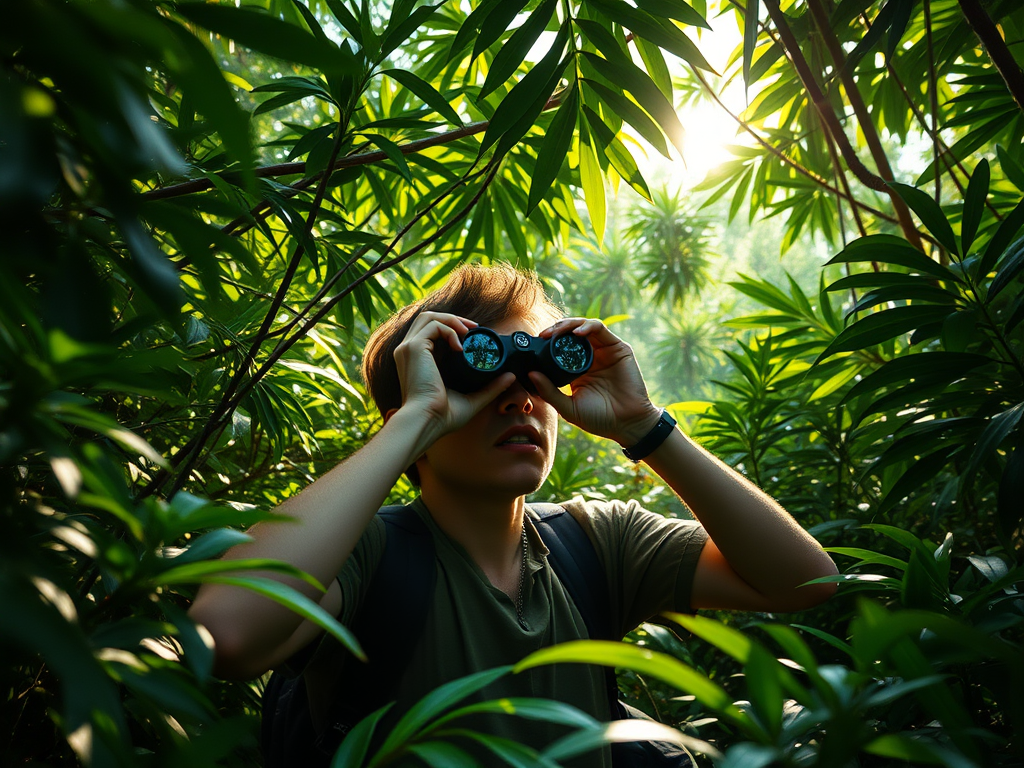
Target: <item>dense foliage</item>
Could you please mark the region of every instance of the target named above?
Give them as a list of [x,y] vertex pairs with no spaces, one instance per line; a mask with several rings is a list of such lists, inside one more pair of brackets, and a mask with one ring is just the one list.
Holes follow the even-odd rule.
[[[359,447],[380,423],[355,371],[366,334],[385,314],[434,287],[460,262],[504,259],[536,269],[569,310],[615,320],[636,345],[656,391],[700,440],[777,497],[833,552],[843,571],[839,597],[788,625],[776,616],[667,617],[618,644],[589,643],[542,650],[519,668],[576,658],[620,667],[624,692],[712,763],[727,766],[889,764],[1016,765],[1024,758],[1022,514],[1024,510],[1024,71],[1024,13],[1013,0],[726,0],[710,6],[678,0],[487,0],[453,3],[262,0],[236,4],[155,0],[13,0],[0,36],[0,599],[0,646],[4,654],[0,752],[11,765],[258,765],[253,729],[261,685],[212,680],[210,637],[184,614],[197,583],[217,581],[250,587],[301,612],[358,652],[346,629],[280,582],[241,574],[261,569],[301,575],[281,563],[217,560],[282,500]],[[546,765],[627,733],[552,702],[503,703],[520,716],[562,720],[573,732],[539,756],[524,747],[458,731],[456,703],[507,670],[492,670],[440,689],[392,733],[375,765],[411,751],[430,765],[464,765],[458,739],[477,738],[509,765]],[[649,187],[640,170],[645,150],[672,158],[686,139],[674,106],[711,100],[728,111],[723,93],[734,80],[749,91],[732,160],[710,173],[697,200]],[[745,209],[762,232],[778,216],[788,265],[814,237],[834,255],[818,276],[736,278],[741,314],[724,325],[709,282],[724,239],[716,229]],[[567,430],[553,473],[536,498],[633,497],[666,514],[685,514],[670,493],[603,443]],[[702,42],[732,26],[742,41],[721,74],[701,55]],[[372,719],[345,742],[336,765],[360,765]],[[636,200],[617,216],[610,189]]]

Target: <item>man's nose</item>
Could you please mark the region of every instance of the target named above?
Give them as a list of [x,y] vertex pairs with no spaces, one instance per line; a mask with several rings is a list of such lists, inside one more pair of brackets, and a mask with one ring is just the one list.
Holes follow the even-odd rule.
[[503,413],[510,414],[518,412],[529,413],[533,410],[533,398],[518,379],[514,383],[499,396],[499,410]]

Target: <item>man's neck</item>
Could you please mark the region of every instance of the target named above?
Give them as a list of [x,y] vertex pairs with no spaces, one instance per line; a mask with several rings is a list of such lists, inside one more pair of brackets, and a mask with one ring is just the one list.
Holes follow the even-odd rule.
[[461,493],[425,486],[422,490],[422,499],[435,522],[450,538],[459,543],[487,576],[491,583],[511,596],[518,587],[525,497],[502,498],[488,497],[484,494]]

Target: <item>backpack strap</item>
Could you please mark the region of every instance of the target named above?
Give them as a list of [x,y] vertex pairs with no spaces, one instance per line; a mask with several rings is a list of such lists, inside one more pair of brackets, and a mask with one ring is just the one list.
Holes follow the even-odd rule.
[[559,504],[529,504],[530,508],[541,518],[534,523],[550,553],[548,561],[583,618],[590,639],[618,640],[612,627],[610,602],[605,571],[589,538],[577,520]]
[[[548,562],[565,588],[584,621],[590,639],[619,641],[612,624],[611,607],[605,570],[598,557],[593,544],[577,520],[559,504],[532,504],[528,505],[539,517],[535,525],[549,551]],[[619,693],[614,667],[604,667],[605,682],[612,719],[620,719],[622,714],[618,705]]]
[[358,695],[336,697],[329,720],[333,728],[347,730],[364,717],[392,699],[411,657],[409,644],[421,635],[432,604],[436,575],[435,550],[430,532],[413,506],[386,506],[377,513],[386,525],[385,547],[351,629],[368,655],[368,662],[349,661],[345,669],[345,688]]

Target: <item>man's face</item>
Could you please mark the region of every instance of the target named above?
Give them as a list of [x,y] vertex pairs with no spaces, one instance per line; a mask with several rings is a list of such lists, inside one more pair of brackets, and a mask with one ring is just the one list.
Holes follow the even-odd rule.
[[[518,380],[460,429],[444,436],[434,443],[417,463],[425,492],[437,483],[450,491],[469,491],[477,495],[517,497],[538,490],[550,471],[555,451],[558,418],[554,408],[535,394],[529,394]],[[545,316],[511,319],[489,326],[503,336],[521,330],[534,336],[553,321]]]

